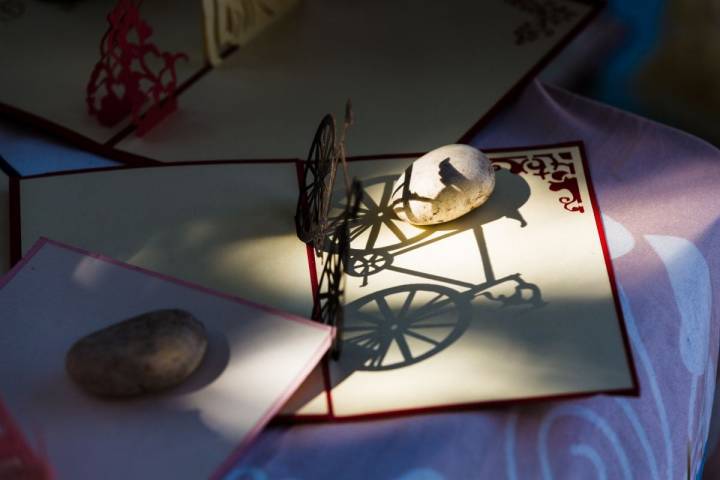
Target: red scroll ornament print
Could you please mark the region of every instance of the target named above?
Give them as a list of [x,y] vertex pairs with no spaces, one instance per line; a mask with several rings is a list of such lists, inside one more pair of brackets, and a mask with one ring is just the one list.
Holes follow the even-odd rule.
[[567,152],[556,152],[552,153],[495,158],[491,160],[496,170],[501,169],[504,163],[513,174],[528,174],[536,176],[548,182],[550,190],[554,192],[568,191],[568,193],[560,197],[559,201],[567,211],[583,213],[584,209],[571,153]]
[[[163,52],[154,44],[147,41],[153,33],[151,27],[140,18],[139,8],[142,0],[120,0],[107,17],[110,26],[101,41],[100,49],[101,57],[92,72],[86,89],[87,95],[86,99],[90,114],[97,116],[99,122],[105,126],[113,126],[130,114],[140,137],[178,108],[175,95],[177,79],[175,65],[178,60],[188,60],[186,54]],[[148,66],[148,62],[153,63],[160,61],[161,65],[154,69]],[[147,107],[143,115],[143,108]]]

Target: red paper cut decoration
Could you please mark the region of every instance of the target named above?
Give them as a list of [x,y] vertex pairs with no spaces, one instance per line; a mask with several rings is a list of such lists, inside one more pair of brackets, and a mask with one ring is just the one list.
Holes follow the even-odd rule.
[[54,476],[46,459],[42,456],[35,453],[28,444],[20,431],[11,418],[9,413],[0,400],[0,478],[6,479],[29,480],[52,480]]
[[574,166],[572,162],[572,155],[568,151],[548,154],[537,154],[530,156],[524,156],[497,158],[491,160],[496,170],[502,168],[501,164],[506,164],[511,172],[517,174],[529,174],[539,177],[547,182],[551,191],[558,192],[568,191],[558,199],[566,211],[584,213],[584,208]]
[[[179,60],[188,60],[187,54],[163,52],[154,44],[147,41],[152,34],[152,28],[140,18],[139,7],[143,0],[120,0],[107,17],[110,26],[101,41],[100,49],[101,57],[92,72],[86,89],[87,93],[86,101],[91,115],[96,115],[100,123],[105,126],[113,126],[131,113],[132,123],[137,126],[137,135],[142,136],[177,108],[175,63]],[[154,70],[147,64],[159,60],[162,66]]]

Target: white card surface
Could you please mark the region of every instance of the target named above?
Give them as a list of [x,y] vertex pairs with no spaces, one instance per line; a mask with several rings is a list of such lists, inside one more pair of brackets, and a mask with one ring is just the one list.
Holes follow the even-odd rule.
[[[218,478],[283,404],[330,346],[331,328],[275,310],[178,281],[50,241],[41,240],[17,268],[0,281],[0,310],[3,316],[2,357],[0,364],[0,394],[28,438],[41,437],[58,479],[185,479]],[[65,355],[73,342],[87,334],[124,319],[159,308],[181,308],[189,311],[205,324],[209,339],[208,350],[202,365],[185,383],[161,394],[124,400],[104,400],[86,394],[72,382],[64,369]]]
[[[182,109],[145,137],[128,137],[117,145],[119,149],[164,161],[178,161],[201,158],[214,159],[295,157],[304,152],[317,118],[334,109],[339,117],[346,98],[352,99],[357,120],[348,139],[349,149],[354,155],[423,151],[458,140],[574,28],[594,7],[575,1],[558,0],[551,5],[539,4],[534,14],[510,2],[498,0],[433,2],[397,1],[308,0],[262,35],[239,50],[181,97]],[[549,27],[552,34],[540,33],[536,23],[547,19],[551,8],[566,8],[568,18]],[[517,45],[517,30],[525,27],[537,32],[532,41]]]
[[138,168],[45,177],[21,181],[21,237],[24,252],[43,236],[105,254],[129,263],[277,307],[302,316],[309,316],[312,310],[312,292],[305,245],[295,235],[294,215],[298,194],[298,183],[295,162],[276,164],[185,165],[153,168]]
[[[0,56],[3,60],[3,74],[0,78],[0,104],[29,114],[103,144],[111,140],[119,150],[169,162],[202,159],[281,158],[302,156],[318,118],[330,110],[339,113],[347,98],[353,99],[357,120],[348,144],[354,155],[423,151],[459,139],[516,87],[531,79],[600,7],[577,0],[534,2],[531,9],[513,0],[423,2],[370,0],[305,0],[214,69],[205,74],[179,96],[179,109],[142,138],[130,133],[116,136],[129,121],[108,129],[87,114],[84,89],[99,54],[99,42],[108,25],[105,18],[115,1],[58,3],[35,0],[11,0],[25,5],[23,15],[0,24]],[[204,66],[201,0],[155,0],[142,3],[141,15],[155,31],[151,39],[162,50],[187,53],[191,61],[178,63],[179,83]],[[271,7],[271,2],[255,1],[262,8]],[[45,54],[52,44],[53,55]]]
[[[349,162],[350,173],[363,181],[366,196],[357,222],[351,229],[351,258],[346,280],[343,353],[338,362],[329,362],[326,376],[319,367],[286,405],[282,413],[341,418],[598,393],[637,394],[633,365],[612,285],[608,261],[579,143],[486,152],[498,168],[496,189],[488,203],[453,223],[419,229],[396,219],[387,203],[393,182],[415,158],[364,159]],[[38,236],[50,236],[94,250],[106,251],[134,263],[308,316],[312,303],[307,250],[294,234],[293,218],[298,189],[294,163],[258,163],[181,164],[23,179],[20,184],[22,248],[28,249]]]
[[322,373],[318,367],[283,410],[283,414],[335,418],[361,417],[535,399],[549,399],[595,393],[638,394],[633,364],[610,278],[610,264],[603,245],[579,144],[487,153],[497,167],[495,190],[486,204],[455,221],[433,226],[415,227],[397,219],[392,212],[391,195],[395,181],[413,159],[390,159],[350,162],[350,173],[363,181],[364,193],[358,220],[350,229],[351,243],[344,314],[343,353],[339,360],[327,363],[329,394],[322,385]]
[[[351,228],[350,273],[347,278],[343,354],[338,362],[329,362],[334,413],[338,417],[432,408],[446,406],[571,395],[586,392],[630,392],[635,388],[631,361],[624,342],[623,323],[619,318],[579,147],[569,146],[489,154],[498,169],[495,190],[486,204],[456,221],[430,227],[415,227],[393,218],[389,201],[395,179],[407,166],[409,160],[352,162],[351,174],[363,180],[365,195],[357,225]],[[512,173],[509,165],[522,166],[523,173]]]
[[[0,103],[20,110],[70,130],[99,143],[104,143],[129,124],[129,117],[113,127],[101,126],[95,117],[89,115],[86,103],[86,87],[95,64],[100,60],[100,43],[109,26],[107,16],[119,1],[115,0],[52,2],[36,0],[13,0],[20,13],[0,22]],[[178,85],[202,68],[205,63],[203,50],[202,9],[200,0],[152,0],[141,3],[141,16],[154,31],[148,42],[155,43],[161,51],[186,53],[190,60],[177,62]],[[153,69],[159,62],[147,56],[148,65]]]

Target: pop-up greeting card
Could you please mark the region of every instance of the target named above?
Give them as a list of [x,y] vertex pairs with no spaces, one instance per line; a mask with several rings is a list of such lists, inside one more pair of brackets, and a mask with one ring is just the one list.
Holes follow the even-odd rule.
[[222,60],[221,53],[229,48],[247,44],[251,40],[292,9],[298,4],[300,0],[203,0],[203,11],[205,23],[205,42],[207,57],[212,65],[219,65]]
[[[102,39],[100,49],[101,57],[92,70],[87,87],[87,102],[89,113],[95,116],[102,125],[112,127],[130,115],[138,135],[144,134],[177,108],[177,84],[176,63],[183,60],[187,61],[187,54],[163,52],[151,41],[152,29],[141,17],[139,8],[141,3],[134,0],[120,0],[108,16],[109,27]],[[152,66],[152,61],[159,62],[157,67]]]
[[127,262],[264,303],[336,326],[335,356],[327,357],[283,408],[284,416],[323,419],[351,418],[604,393],[636,395],[638,386],[617,298],[603,231],[581,143],[480,151],[466,145],[447,146],[428,153],[344,158],[344,128],[337,132],[330,116],[318,128],[307,160],[195,162],[14,178],[12,245],[17,253],[26,253],[39,236],[48,236],[95,251],[102,251]]
[[[331,343],[332,328],[303,318],[52,241],[41,239],[0,283],[0,310],[3,316],[2,359],[0,363],[0,393],[21,434],[42,438],[49,463],[59,479],[92,479],[168,478],[181,479],[220,478],[324,356]],[[35,458],[21,452],[23,461]]]
[[337,103],[349,96],[357,102],[357,116],[366,120],[355,129],[353,150],[356,155],[430,150],[438,145],[463,140],[527,82],[579,32],[599,10],[599,5],[579,0],[514,0],[431,2],[341,2],[334,0],[180,0],[174,2],[126,0],[59,2],[18,0],[13,18],[0,22],[0,57],[3,61],[0,83],[0,110],[55,130],[67,138],[109,156],[129,160],[128,154],[162,161],[295,157],[305,146],[309,125],[325,112],[323,105]]

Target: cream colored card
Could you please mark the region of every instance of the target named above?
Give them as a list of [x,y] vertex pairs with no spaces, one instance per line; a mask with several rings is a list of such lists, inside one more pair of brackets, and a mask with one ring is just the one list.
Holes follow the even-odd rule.
[[[0,308],[3,324],[0,370],[0,395],[28,439],[41,438],[48,459],[59,479],[186,479],[221,478],[322,357],[331,343],[331,328],[275,310],[212,291],[53,242],[40,241],[12,274],[0,280]],[[179,308],[189,311],[204,324],[208,333],[208,350],[201,366],[186,382],[170,390],[150,396],[121,400],[105,400],[87,394],[72,382],[64,370],[65,354],[76,340],[96,330],[147,311],[164,308]]]
[[459,139],[516,85],[532,77],[539,64],[557,51],[575,29],[596,10],[596,6],[570,0],[538,3],[531,12],[521,6],[522,2],[465,0],[448,2],[316,0],[305,0],[288,15],[211,71],[181,97],[181,109],[142,139],[131,135],[117,145],[119,149],[164,161],[180,161],[200,158],[221,159],[294,157],[305,151],[318,119],[334,107],[338,115],[347,98],[352,98],[356,121],[347,144],[353,155],[425,151]]
[[[453,223],[419,229],[395,219],[387,203],[392,184],[414,158],[351,161],[350,172],[364,181],[365,197],[358,221],[353,226],[350,264],[347,275],[344,342],[341,359],[315,371],[282,411],[287,414],[346,417],[593,393],[637,394],[631,359],[613,294],[609,270],[579,144],[487,152],[498,168],[496,189],[488,203]],[[294,162],[185,164],[28,178],[20,181],[21,237],[24,251],[40,236],[50,236],[136,264],[308,316],[312,305],[307,249],[295,236],[293,220],[298,191]]]
[[[41,237],[49,237],[137,265],[306,316],[312,312],[312,293],[306,247],[296,236],[294,222],[295,209],[298,196],[298,181],[295,161],[281,163],[235,163],[122,169],[46,176],[22,180],[20,189],[21,221],[18,230],[24,254]],[[315,371],[293,401],[284,409],[284,413],[295,413],[298,407],[305,414],[323,415],[328,413],[326,399],[319,395],[325,388],[321,372]]]
[[[336,418],[391,413],[478,404],[596,393],[636,393],[632,362],[625,340],[623,323],[618,315],[608,270],[609,260],[605,257],[579,147],[573,146],[489,154],[498,167],[495,191],[486,204],[455,222],[432,227],[414,227],[395,219],[389,201],[394,181],[413,159],[351,162],[351,173],[362,180],[366,191],[358,220],[351,230],[352,241],[346,291],[343,352],[338,362],[329,362],[332,409]],[[310,401],[317,405],[326,397],[322,391]],[[315,412],[292,403],[301,415]]]
[[23,253],[43,236],[109,255],[120,260],[219,290],[248,298],[305,316],[312,311],[312,293],[305,246],[295,235],[294,216],[298,193],[298,183],[295,162],[262,164],[191,165],[150,168],[137,168],[52,176],[21,181],[21,236]]
[[[119,1],[107,0],[59,2],[32,0],[11,0],[17,7],[16,14],[0,21],[0,103],[23,111],[103,144],[130,123],[128,118],[111,128],[100,125],[95,117],[89,116],[86,101],[86,88],[95,64],[100,58],[100,43],[109,26],[107,16]],[[189,60],[176,63],[179,84],[201,69],[206,62],[203,49],[202,8],[200,0],[146,0],[140,6],[140,15],[154,31],[149,41],[156,44],[161,51],[187,53]],[[146,60],[150,69],[157,66],[158,62],[148,56]]]
[[289,12],[298,4],[299,0],[202,0],[204,21],[204,27],[206,54],[212,65],[218,65],[222,62],[221,53],[227,48],[240,45],[245,45]]
[[[573,37],[600,7],[578,0],[535,2],[530,10],[524,3],[509,0],[433,2],[365,0],[304,0],[282,16],[293,0],[146,0],[141,7],[141,15],[155,31],[152,40],[163,51],[188,53],[190,62],[177,62],[180,83],[205,65],[204,23],[224,22],[220,32],[237,30],[232,25],[247,21],[255,10],[254,25],[242,31],[252,36],[261,27],[262,34],[240,47],[217,68],[200,77],[180,96],[179,109],[142,138],[130,133],[116,146],[119,150],[169,162],[199,159],[275,158],[294,157],[304,150],[318,118],[352,97],[358,120],[348,147],[355,155],[429,150],[437,145],[459,140],[479,119],[484,118],[517,87],[529,80]],[[105,18],[117,0],[73,2],[42,2],[38,0],[10,0],[21,6],[13,17],[0,22],[0,54],[2,70],[0,77],[0,105],[17,109],[102,144],[117,139],[127,120],[113,128],[105,128],[86,112],[85,87],[99,54],[99,43],[108,26]],[[203,15],[203,6],[214,4],[215,17]],[[218,38],[217,53],[229,42]]]

